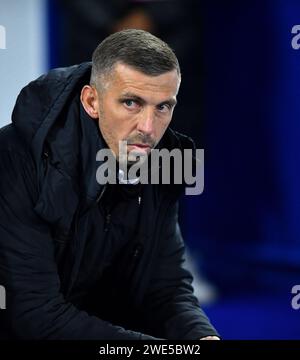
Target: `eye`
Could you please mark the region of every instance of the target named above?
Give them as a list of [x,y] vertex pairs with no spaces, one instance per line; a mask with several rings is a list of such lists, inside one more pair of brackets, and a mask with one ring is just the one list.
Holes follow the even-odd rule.
[[137,107],[138,106],[137,102],[131,99],[125,99],[123,102],[124,105],[128,108],[132,109]]
[[161,112],[169,112],[171,110],[171,106],[170,105],[165,103],[166,104],[161,104],[157,106],[157,109]]

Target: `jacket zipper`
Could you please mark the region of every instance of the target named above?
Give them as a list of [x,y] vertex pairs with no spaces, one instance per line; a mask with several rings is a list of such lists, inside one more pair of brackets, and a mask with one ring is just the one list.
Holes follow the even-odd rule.
[[110,224],[111,220],[111,214],[109,213],[107,213],[105,219],[105,223],[104,230],[106,233],[109,229]]
[[[107,212],[105,216],[104,227],[104,232],[107,232],[109,229],[110,224],[111,220],[111,214],[109,211],[108,214]],[[106,189],[107,185],[104,185],[104,186],[96,201],[97,201],[98,204],[101,199]]]
[[[141,254],[143,247],[144,246],[140,243],[137,243],[134,248],[133,252],[132,253],[132,270],[131,274],[133,274],[135,270],[137,260],[138,260],[140,254]],[[138,207],[140,207],[142,199],[140,194],[138,197]],[[139,226],[138,222],[136,225],[137,226]]]

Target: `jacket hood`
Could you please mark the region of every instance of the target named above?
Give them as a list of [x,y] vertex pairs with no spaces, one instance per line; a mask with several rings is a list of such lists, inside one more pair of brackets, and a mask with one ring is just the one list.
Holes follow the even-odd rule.
[[91,63],[85,63],[65,68],[60,68],[51,70],[46,74],[31,82],[21,90],[16,102],[12,115],[12,122],[22,138],[32,150],[35,159],[39,159],[42,153],[45,140],[50,130],[57,120],[76,91],[80,89],[83,84],[88,83],[91,69]]
[[97,195],[99,186],[95,180],[96,164],[95,154],[103,145],[96,123],[90,119],[80,106],[79,96],[82,86],[89,83],[91,63],[85,63],[69,67],[55,69],[33,81],[23,88],[17,99],[12,117],[12,121],[18,133],[30,149],[35,162],[38,176],[39,192],[39,198],[34,209],[44,220],[55,225],[59,232],[67,233],[70,228],[71,223],[79,203],[83,197],[91,202]]
[[[106,145],[98,128],[98,124],[89,117],[81,106],[79,98],[82,86],[89,83],[91,68],[91,63],[84,63],[70,67],[54,69],[25,86],[18,96],[12,116],[12,121],[19,135],[30,149],[36,165],[39,187],[39,198],[34,209],[42,218],[56,227],[60,233],[68,233],[80,201],[84,201],[86,205],[96,200],[103,187],[96,182],[96,171],[100,164],[96,160],[96,153]],[[160,142],[165,148],[194,148],[190,139],[168,129]]]

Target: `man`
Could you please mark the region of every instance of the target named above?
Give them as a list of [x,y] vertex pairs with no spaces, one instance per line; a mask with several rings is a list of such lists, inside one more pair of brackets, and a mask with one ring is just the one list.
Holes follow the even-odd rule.
[[172,117],[180,82],[180,71],[177,59],[171,49],[163,42],[149,33],[137,30],[125,30],[109,36],[98,46],[93,55],[92,64],[86,63],[68,68],[54,70],[32,82],[21,91],[13,112],[12,124],[2,129],[0,147],[0,283],[7,289],[6,310],[0,312],[2,337],[36,339],[216,339],[217,333],[199,307],[191,286],[191,275],[182,265],[184,258],[184,247],[177,221],[177,201],[180,191],[176,185],[126,184],[120,179],[116,185],[102,185],[96,180],[97,168],[96,153],[102,149],[109,148],[119,161],[119,141],[127,141],[128,162],[135,163],[132,154],[142,157],[149,154],[154,147],[175,148],[183,149],[190,146],[188,139],[167,129]]

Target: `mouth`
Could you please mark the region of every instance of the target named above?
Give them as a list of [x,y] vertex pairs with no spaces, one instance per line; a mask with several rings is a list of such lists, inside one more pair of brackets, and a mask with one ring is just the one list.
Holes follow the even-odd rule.
[[150,150],[151,148],[151,146],[147,144],[133,143],[135,144],[129,144],[128,147],[130,147],[141,150]]

